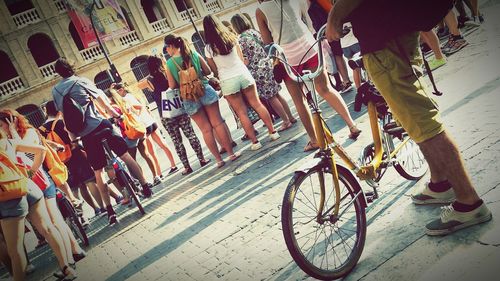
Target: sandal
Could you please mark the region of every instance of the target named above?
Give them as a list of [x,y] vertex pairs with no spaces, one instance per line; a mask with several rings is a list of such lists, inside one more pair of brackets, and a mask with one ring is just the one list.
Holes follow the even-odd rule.
[[229,159],[234,162],[235,161],[241,156],[241,153],[239,152],[238,152],[234,153],[235,154],[229,156]]
[[354,125],[350,127],[349,126],[350,134],[347,136],[351,139],[356,140],[359,136],[361,134],[362,130],[359,129],[355,126],[357,125]]
[[[52,273],[54,274],[52,275],[60,280],[69,281],[74,280],[77,278],[76,273],[75,273],[73,268],[68,266],[69,265],[65,265],[62,270]],[[69,269],[69,273],[68,271]]]
[[178,167],[174,166],[176,167],[172,167],[168,173],[168,175],[170,175],[176,172],[177,170],[178,172]]
[[203,167],[210,163],[211,161],[211,159],[202,159],[204,160],[200,160],[200,166]]
[[292,127],[293,125],[294,124],[290,121],[287,123],[283,123],[282,126],[276,131],[280,132],[284,131]]
[[304,152],[314,151],[318,149],[319,149],[319,146],[317,144],[313,144],[310,140],[304,148]]
[[222,161],[217,162],[217,167],[218,169],[223,167],[225,164],[225,163],[222,159]]

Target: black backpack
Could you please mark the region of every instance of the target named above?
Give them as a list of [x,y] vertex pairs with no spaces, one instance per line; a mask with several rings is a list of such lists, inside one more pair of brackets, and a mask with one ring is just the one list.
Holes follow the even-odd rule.
[[63,97],[62,106],[64,121],[67,130],[74,134],[77,134],[82,131],[85,127],[86,112],[90,102],[90,98],[86,106],[81,105],[71,97],[69,93],[70,93],[73,87],[77,83],[75,82],[70,88],[67,93]]

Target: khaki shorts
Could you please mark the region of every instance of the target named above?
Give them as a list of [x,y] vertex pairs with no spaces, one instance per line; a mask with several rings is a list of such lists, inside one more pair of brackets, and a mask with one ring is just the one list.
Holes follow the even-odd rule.
[[[418,33],[411,33],[397,38],[388,42],[385,49],[364,55],[363,60],[364,65],[372,81],[387,102],[396,120],[403,126],[410,136],[415,142],[420,143],[430,139],[444,131],[439,111],[436,103],[427,93],[425,87],[425,83],[416,78],[408,61],[409,57],[412,66],[416,69],[417,73],[421,73],[422,55],[419,48]],[[407,58],[403,58],[396,42],[396,39],[403,51],[407,53]]]

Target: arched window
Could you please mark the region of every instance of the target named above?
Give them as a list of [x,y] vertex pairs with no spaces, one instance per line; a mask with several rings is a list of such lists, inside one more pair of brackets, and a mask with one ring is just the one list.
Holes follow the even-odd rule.
[[38,106],[34,104],[28,104],[20,107],[15,110],[19,112],[19,113],[26,117],[31,125],[37,128],[43,125],[46,119],[46,117],[42,109]]
[[[148,57],[147,55],[143,55],[133,59],[130,63],[130,66],[134,75],[138,81],[148,76],[149,76],[149,71],[147,65],[147,61]],[[153,97],[153,93],[149,90],[144,88],[143,92],[145,95],[149,103],[150,103],[154,101]]]
[[149,23],[152,23],[164,18],[165,18],[160,9],[158,4],[156,0],[141,0],[141,5],[147,18]]
[[128,25],[130,30],[131,31],[135,30],[135,28],[130,18],[129,12],[124,8],[121,6],[120,5],[121,10]]
[[43,33],[37,33],[33,35],[28,39],[28,47],[38,67],[46,65],[55,61],[60,57],[50,37]]
[[32,5],[31,1],[21,0],[6,0],[4,1],[11,15],[15,15],[34,8],[33,3]]
[[204,40],[202,40],[203,32],[203,30],[200,30],[201,36],[200,35],[200,34],[196,32],[192,35],[191,40],[196,50],[199,54],[205,58],[204,48],[205,48]]
[[85,48],[76,28],[73,22],[70,22],[68,28],[72,38],[74,42],[78,49],[78,50],[82,50],[85,49]]
[[109,88],[113,82],[113,80],[107,70],[99,72],[95,75],[94,80],[96,87],[106,92]]
[[8,54],[3,51],[0,51],[0,65],[2,69],[0,73],[0,83],[2,83],[12,79],[16,77],[18,77],[18,73],[13,64]]

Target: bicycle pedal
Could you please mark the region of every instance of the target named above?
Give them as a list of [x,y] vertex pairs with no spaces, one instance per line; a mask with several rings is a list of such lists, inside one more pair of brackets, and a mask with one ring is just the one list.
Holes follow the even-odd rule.
[[372,203],[376,198],[376,196],[374,192],[370,191],[364,193],[367,203]]

